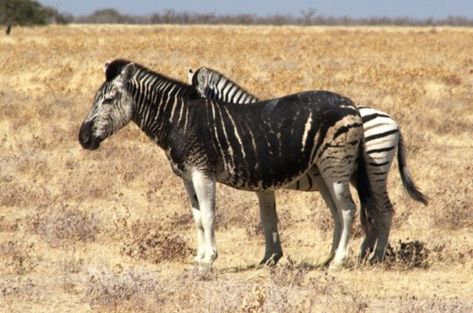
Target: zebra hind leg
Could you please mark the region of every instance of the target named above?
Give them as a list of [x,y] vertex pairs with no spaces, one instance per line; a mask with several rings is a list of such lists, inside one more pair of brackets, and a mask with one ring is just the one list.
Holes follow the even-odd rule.
[[[378,237],[378,235],[374,220],[373,214],[374,202],[372,201],[368,204],[363,203],[360,199],[361,204],[360,215],[360,221],[365,234],[365,236],[360,247],[359,263],[364,263],[373,251]],[[352,178],[352,184],[357,187],[356,181],[354,184],[353,177]]]
[[360,249],[359,262],[362,263],[366,261],[366,260],[373,251],[378,237],[378,234],[373,224],[370,229],[367,231],[365,231],[365,236],[362,242]]
[[342,229],[339,243],[335,251],[334,259],[330,264],[330,269],[336,269],[343,265],[348,255],[348,241],[350,239],[355,210],[355,205],[352,199],[349,187],[348,181],[341,181],[337,182],[333,182],[327,183],[328,188],[332,196],[332,198],[337,208],[337,213],[341,216],[342,224]]
[[383,206],[376,206],[376,214],[374,214],[374,221],[377,234],[377,240],[373,257],[370,259],[371,263],[382,262],[384,259],[389,238],[390,230],[392,225],[392,221],[394,213],[394,209],[387,193],[384,193]]
[[265,265],[271,266],[276,264],[283,255],[277,224],[277,217],[276,208],[275,195],[273,191],[269,192],[256,192],[258,198],[260,210],[260,217],[264,232],[265,242],[265,253],[263,258],[260,264]]

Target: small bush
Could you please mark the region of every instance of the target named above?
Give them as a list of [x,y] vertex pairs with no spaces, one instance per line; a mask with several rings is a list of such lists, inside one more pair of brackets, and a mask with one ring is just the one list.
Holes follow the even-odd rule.
[[29,219],[29,227],[32,232],[42,237],[45,241],[54,246],[56,246],[62,243],[66,240],[85,242],[94,242],[99,231],[99,222],[95,216],[72,208],[71,209],[66,203],[64,206],[60,205],[55,205],[41,210]]
[[429,265],[429,260],[430,250],[426,248],[424,243],[418,240],[412,241],[405,241],[399,240],[398,245],[394,246],[388,245],[386,253],[386,264],[389,266],[400,266],[408,269],[419,268],[428,268],[430,264]]
[[93,271],[89,272],[84,283],[85,290],[84,295],[85,300],[90,304],[92,308],[103,307],[114,309],[125,307],[139,311],[155,311],[159,306],[159,294],[162,286],[155,275],[147,272],[131,270],[121,273],[115,273],[108,271]]
[[39,261],[39,257],[36,253],[34,249],[34,243],[21,242],[17,241],[10,240],[0,244],[0,265],[1,271],[5,271],[10,272],[21,275],[31,272],[37,266]]
[[181,261],[192,254],[193,250],[189,248],[185,240],[178,235],[171,231],[163,230],[145,223],[138,222],[131,226],[130,239],[123,244],[121,251],[122,253],[132,258],[140,260],[145,260],[157,264],[163,261],[171,261],[176,260]]

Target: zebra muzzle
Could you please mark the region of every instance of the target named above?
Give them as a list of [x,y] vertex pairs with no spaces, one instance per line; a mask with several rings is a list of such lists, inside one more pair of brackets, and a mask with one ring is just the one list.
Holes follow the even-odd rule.
[[91,122],[83,123],[80,129],[78,138],[81,145],[84,149],[93,150],[97,149],[100,145],[100,141],[99,138],[95,137],[93,134],[93,126]]

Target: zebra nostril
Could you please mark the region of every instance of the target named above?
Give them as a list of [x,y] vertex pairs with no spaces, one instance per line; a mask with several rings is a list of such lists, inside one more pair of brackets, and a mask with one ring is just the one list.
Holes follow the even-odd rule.
[[81,133],[80,136],[79,140],[82,145],[85,146],[90,142],[90,136],[84,133]]
[[99,140],[96,139],[92,134],[92,126],[90,122],[83,124],[80,129],[78,139],[82,147],[86,149],[94,149],[98,148],[99,144]]

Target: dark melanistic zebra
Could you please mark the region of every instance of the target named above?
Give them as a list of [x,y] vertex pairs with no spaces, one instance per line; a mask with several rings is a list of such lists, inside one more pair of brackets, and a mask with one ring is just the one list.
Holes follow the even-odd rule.
[[[403,184],[410,196],[415,200],[427,204],[427,199],[419,190],[414,183],[407,168],[403,139],[398,125],[391,116],[381,111],[368,107],[358,107],[362,118],[365,138],[363,154],[371,184],[373,196],[370,207],[362,211],[362,221],[366,236],[361,247],[360,256],[363,260],[373,251],[376,244],[373,260],[383,260],[389,236],[394,210],[387,191],[387,180],[390,168],[396,152],[398,150],[398,164]],[[189,83],[193,85],[203,97],[231,103],[248,104],[260,101],[259,99],[219,72],[210,68],[200,67],[195,73],[189,68],[188,77]],[[286,188],[311,191],[320,189],[323,196],[327,197],[325,189],[319,186],[319,170],[315,167],[294,183]],[[335,223],[335,233],[340,232],[340,226]],[[330,205],[331,213],[336,217],[336,210]],[[334,238],[341,236],[335,234]]]
[[[346,256],[355,207],[350,194],[349,181],[353,174],[363,138],[362,120],[357,109],[351,100],[334,93],[323,91],[310,91],[248,105],[228,104],[201,98],[194,87],[166,77],[137,64],[124,60],[115,60],[106,67],[105,76],[106,80],[95,94],[91,110],[80,128],[79,141],[85,149],[97,149],[102,141],[132,121],[165,151],[174,173],[182,178],[192,204],[199,244],[196,259],[199,263],[211,265],[217,256],[214,227],[215,191],[217,181],[239,189],[256,191],[261,205],[261,218],[265,230],[266,248],[262,263],[276,262],[282,255],[276,220],[274,190],[292,184],[315,167],[319,168],[321,184],[325,186],[341,219],[343,228],[331,266],[341,265]],[[368,201],[370,194],[369,180],[365,179],[359,181],[358,188],[362,201]],[[363,162],[359,162],[359,172],[363,173]]]

